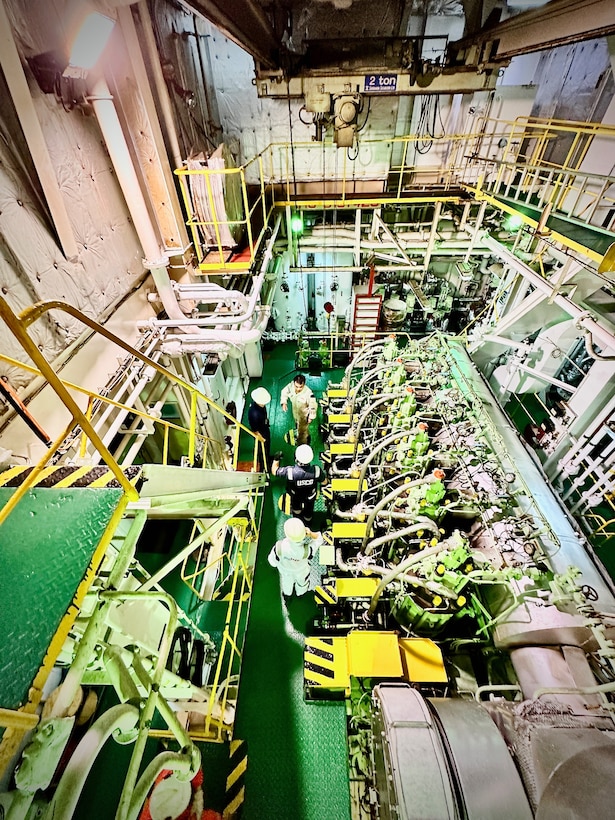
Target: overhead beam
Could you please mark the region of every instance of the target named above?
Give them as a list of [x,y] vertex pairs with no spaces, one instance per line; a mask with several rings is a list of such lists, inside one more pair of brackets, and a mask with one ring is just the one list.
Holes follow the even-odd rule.
[[[259,97],[280,98],[304,98],[311,89],[319,92],[323,90],[332,95],[353,93],[355,91],[376,96],[397,95],[456,94],[488,90],[495,88],[498,75],[496,70],[478,71],[472,67],[447,68],[438,73],[423,77],[419,83],[414,75],[407,71],[395,71],[380,75],[380,69],[371,70],[365,67],[358,69],[350,69],[344,74],[338,70],[329,72],[322,70],[311,72],[304,71],[301,76],[295,76],[284,82],[281,73],[272,78],[257,67],[256,89]],[[373,91],[373,81],[381,76],[389,80],[391,90]]]
[[279,58],[281,46],[263,9],[256,0],[180,0],[181,5],[191,13],[197,14],[209,21],[266,67],[273,69],[279,68]]
[[465,64],[472,63],[471,51],[477,55],[476,62],[510,61],[514,56],[608,35],[615,32],[615,3],[611,0],[552,0],[543,6],[519,14],[472,36],[450,44],[449,48],[459,55],[466,53]]

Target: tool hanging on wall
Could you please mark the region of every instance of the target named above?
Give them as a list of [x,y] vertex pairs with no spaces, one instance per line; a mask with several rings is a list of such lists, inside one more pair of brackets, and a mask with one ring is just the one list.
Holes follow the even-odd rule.
[[36,435],[47,447],[51,446],[52,442],[49,436],[30,413],[25,405],[19,397],[14,389],[10,384],[6,376],[0,377],[0,393],[11,405]]

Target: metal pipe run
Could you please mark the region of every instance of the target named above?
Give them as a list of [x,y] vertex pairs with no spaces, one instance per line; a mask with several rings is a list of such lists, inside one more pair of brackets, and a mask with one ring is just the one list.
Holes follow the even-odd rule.
[[543,278],[518,258],[506,247],[485,232],[484,242],[497,256],[525,278],[536,288],[548,297],[550,302],[554,302],[576,321],[576,326],[581,330],[587,331],[594,338],[599,340],[604,347],[615,349],[615,335],[598,321],[592,318],[587,311],[579,307],[567,297],[560,294],[551,282]]
[[[438,480],[435,476],[429,475],[401,485],[382,498],[374,508],[369,517],[366,524],[365,533],[361,547],[361,552],[369,556],[373,548],[370,543],[370,549],[367,548],[367,540],[377,514],[388,504],[393,501],[404,492],[416,486],[426,483],[433,483]],[[435,532],[439,533],[439,529],[436,523],[425,516],[421,521],[423,529],[430,529]]]
[[393,570],[383,577],[373,595],[368,609],[365,614],[365,618],[370,618],[375,610],[384,589],[401,574],[405,572],[410,566],[420,562],[424,559],[440,552],[446,548],[446,544],[443,542],[439,544],[425,549],[409,557],[398,565]]
[[[355,502],[359,503],[362,493],[361,489],[368,467],[379,453],[397,440],[405,436],[409,435],[409,430],[405,428],[398,430],[386,437],[368,453],[362,464]],[[353,454],[354,459],[356,456],[356,445]]]

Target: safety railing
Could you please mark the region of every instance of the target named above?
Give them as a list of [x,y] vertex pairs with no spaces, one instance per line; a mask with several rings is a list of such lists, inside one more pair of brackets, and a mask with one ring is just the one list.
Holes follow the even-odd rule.
[[595,545],[600,546],[607,540],[615,536],[615,497],[610,493],[605,499],[608,504],[608,508],[609,517],[606,518],[597,511],[591,510],[585,513],[586,520],[593,522],[592,533]]
[[[325,333],[300,328],[293,331],[267,331],[263,337],[266,342],[297,342],[297,349],[295,355],[295,369],[308,370],[317,368],[328,369],[344,368],[347,364],[365,348],[374,343],[383,343],[393,335],[399,339],[403,339],[405,343],[413,337],[411,333],[398,331],[393,329],[361,334],[352,333],[348,330]],[[421,333],[421,338],[426,335]]]
[[[317,142],[272,143],[239,168],[183,168],[177,170],[191,233],[201,270],[247,270],[254,260],[255,252],[273,209],[285,206],[305,211],[327,208],[376,208],[383,205],[432,203],[440,200],[467,201],[469,195],[516,214],[534,228],[543,229],[551,214],[589,226],[607,235],[615,228],[615,175],[594,172],[595,157],[613,152],[615,126],[521,117],[511,121],[486,118],[474,121],[471,132],[438,136],[426,141],[424,135],[415,133],[386,140],[360,138],[353,153],[338,148],[330,138]],[[227,215],[227,200],[241,201],[241,215]],[[240,227],[241,239],[236,240],[229,231],[232,226]],[[522,213],[522,205],[532,205],[533,213]],[[595,253],[596,262],[602,258],[602,253]],[[235,196],[226,194],[234,187]]]
[[[148,413],[132,405],[128,405],[69,381],[60,379],[66,389],[75,391],[88,399],[84,414],[89,423],[95,424],[96,410],[104,407],[114,409],[124,416],[130,415],[140,422],[141,426],[132,427],[129,437],[142,440],[146,437],[159,435],[162,441],[162,455],[161,462],[164,466],[178,461],[170,459],[170,436],[174,432],[183,436],[188,440],[190,436],[190,429],[181,425]],[[202,467],[218,465],[218,454],[224,450],[224,443],[195,431],[195,449],[200,454]],[[87,450],[89,441],[87,434],[82,430],[77,429],[74,434],[78,440],[76,451],[81,462],[88,458]],[[38,369],[0,353],[0,361],[14,367],[18,367],[38,378],[42,375]],[[117,463],[122,469],[133,464],[132,459],[128,460],[124,457],[117,457]],[[62,447],[62,456],[66,456],[65,441]],[[211,459],[208,454],[210,449],[215,449]]]
[[[276,204],[310,202],[310,192],[315,191],[317,203],[333,199],[338,207],[348,200],[348,204],[416,200],[423,189],[431,202],[438,198],[438,193],[455,193],[461,185],[473,185],[480,179],[498,188],[509,178],[511,169],[525,169],[524,189],[528,189],[537,172],[552,173],[551,188],[545,193],[558,208],[574,216],[588,210],[586,203],[582,203],[574,176],[583,181],[583,192],[593,199],[605,194],[613,177],[593,172],[593,152],[608,148],[615,136],[615,126],[520,117],[515,120],[481,119],[469,133],[445,135],[432,140],[426,151],[422,135],[412,134],[387,140],[362,138],[357,144],[356,156],[350,157],[331,142],[312,143],[271,144],[259,155],[266,185],[277,186]],[[591,191],[591,181],[596,181],[597,191]],[[574,190],[574,207],[570,204]]]
[[197,534],[197,528],[193,529],[190,542],[194,548],[191,555],[187,555],[182,565],[181,574],[182,579],[198,599],[204,601],[218,598],[228,590],[228,585],[237,568],[236,557],[243,547],[244,542],[254,540],[259,530],[262,508],[263,494],[257,490],[247,490],[245,501],[231,509],[223,518],[228,527],[229,544],[220,549],[210,544],[204,533]]
[[421,139],[417,134],[387,139],[361,139],[355,156],[351,157],[332,143],[297,142],[290,144],[270,144],[260,155],[267,185],[273,188],[275,206],[292,205],[306,209],[328,207],[377,207],[382,204],[434,202],[438,199],[450,199],[459,196],[460,172],[467,164],[458,165],[450,161],[456,156],[464,157],[458,146],[465,146],[476,139],[476,133],[444,137],[434,141],[430,153],[420,153]]
[[[40,302],[16,315],[0,295],[0,315],[33,363],[29,365],[0,354],[0,359],[44,378],[62,401],[69,415],[69,420],[56,438],[48,443],[48,449],[18,487],[0,512],[0,525],[4,522],[10,513],[29,490],[36,484],[47,465],[60,458],[62,445],[76,429],[80,427],[82,436],[81,452],[87,439],[108,467],[130,501],[138,500],[138,492],[106,445],[88,417],[88,409],[82,410],[69,390],[75,390],[88,396],[88,408],[92,401],[108,403],[123,412],[127,411],[143,418],[145,423],[161,425],[167,445],[163,450],[168,457],[168,432],[173,429],[182,430],[188,436],[187,459],[191,465],[195,463],[198,442],[212,442],[209,438],[197,432],[196,415],[197,402],[203,402],[220,414],[234,426],[235,441],[238,442],[240,433],[245,433],[253,443],[253,464],[256,469],[258,455],[263,446],[254,433],[195,387],[137,350],[120,338],[70,305],[59,301]],[[60,379],[31,338],[27,330],[31,324],[50,310],[60,310],[74,317],[143,363],[152,368],[190,396],[191,422],[189,429],[154,417],[100,395]],[[229,469],[236,469],[239,447],[235,446]]]
[[612,154],[615,147],[615,126],[600,124],[520,117],[510,123],[486,119],[484,134],[475,143],[472,152],[460,159],[460,165],[466,164],[460,179],[467,185],[473,176],[476,180],[475,192],[505,200],[512,205],[528,206],[533,210],[519,216],[540,231],[545,231],[550,217],[560,217],[608,234],[615,230],[615,175],[595,172],[602,156]]
[[[255,539],[244,539],[238,542],[234,558],[234,568],[230,588],[226,596],[227,607],[219,656],[212,682],[207,714],[201,731],[194,730],[193,737],[220,741],[232,735],[232,723],[229,718],[225,720],[229,707],[234,710],[242,656],[245,621],[244,614],[251,596],[253,569],[255,554]],[[220,717],[216,718],[214,707],[217,703]]]
[[[266,188],[261,157],[257,157],[245,166],[212,168],[205,163],[198,167],[176,169],[185,210],[188,215],[187,225],[196,251],[200,271],[247,271],[254,261],[257,249],[260,245],[273,205],[270,190]],[[255,181],[248,182],[248,173],[254,178],[253,165],[257,168]],[[233,198],[228,194],[232,189],[235,193]],[[229,204],[234,198],[234,205]]]
[[[189,562],[184,562],[181,576],[200,600],[213,600],[216,605],[226,603],[226,609],[216,664],[206,686],[208,698],[204,703],[192,702],[187,721],[187,731],[193,740],[213,742],[221,742],[232,737],[234,725],[234,715],[243,650],[243,644],[247,620],[245,616],[251,595],[257,535],[262,509],[262,504],[250,510],[256,516],[235,520],[233,529],[239,528],[239,535],[232,533],[230,543],[224,552],[207,562],[201,559],[208,551],[199,549],[201,555],[197,556],[194,569],[188,569]],[[213,595],[209,592],[207,578],[212,573],[215,577]],[[156,730],[151,735],[158,737],[171,737],[169,730]]]

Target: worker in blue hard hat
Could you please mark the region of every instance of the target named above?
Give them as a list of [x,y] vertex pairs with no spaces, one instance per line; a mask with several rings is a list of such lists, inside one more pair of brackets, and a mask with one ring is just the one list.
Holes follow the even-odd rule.
[[282,453],[274,453],[271,472],[273,476],[281,476],[286,478],[286,491],[290,499],[290,513],[301,520],[304,524],[309,525],[312,521],[318,485],[325,479],[325,473],[320,467],[311,463],[314,457],[313,449],[308,444],[302,444],[295,450],[295,465],[280,467]]
[[269,553],[268,560],[271,565],[277,568],[280,574],[282,593],[286,596],[290,596],[295,592],[299,597],[309,590],[310,570],[310,561],[321,536],[310,531],[298,517],[287,519],[284,525],[284,538],[277,541]]

